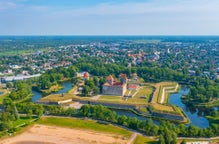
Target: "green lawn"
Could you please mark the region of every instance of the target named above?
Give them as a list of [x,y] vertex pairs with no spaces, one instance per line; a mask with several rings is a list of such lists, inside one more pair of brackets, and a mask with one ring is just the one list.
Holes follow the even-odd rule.
[[135,140],[134,143],[135,144],[157,144],[157,142],[149,138],[145,137],[141,135],[138,135]]
[[[134,104],[148,104],[149,99],[151,94],[152,94],[153,90],[153,88],[149,86],[143,86],[139,88],[137,93],[135,94],[133,98],[128,99],[128,102]],[[146,96],[146,98],[141,98],[142,96]]]
[[101,124],[95,121],[91,120],[85,120],[73,118],[69,118],[53,117],[43,117],[38,121],[36,122],[39,124],[52,125],[64,127],[73,128],[81,129],[92,130],[96,131],[101,132],[111,133],[121,135],[127,138],[131,136],[132,134],[133,133],[129,131],[119,127],[109,124]]
[[209,120],[210,124],[218,124],[219,122],[219,116],[214,116],[216,117],[211,116],[207,116],[205,117]]
[[8,96],[7,92],[8,94],[8,91],[4,89],[0,89],[0,92],[4,92],[2,93],[4,94],[0,95],[0,106],[3,102],[3,99]]
[[19,116],[21,117],[17,120],[13,122],[13,126],[15,127],[23,124],[26,123],[30,122],[32,119],[27,118],[29,117],[23,116]]
[[99,101],[112,102],[116,102],[116,103],[124,101],[123,99],[122,101],[122,96],[118,96],[108,95],[104,95],[100,96],[101,97],[97,100]]

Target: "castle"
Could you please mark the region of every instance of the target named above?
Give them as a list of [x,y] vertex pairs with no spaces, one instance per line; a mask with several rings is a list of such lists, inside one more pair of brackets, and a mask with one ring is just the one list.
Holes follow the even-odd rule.
[[107,81],[103,86],[103,91],[102,89],[103,94],[110,95],[122,95],[122,97],[125,93],[127,89],[127,78],[126,74],[120,74],[119,77],[120,81],[116,81],[115,77],[114,79],[112,75],[110,75],[107,77]]

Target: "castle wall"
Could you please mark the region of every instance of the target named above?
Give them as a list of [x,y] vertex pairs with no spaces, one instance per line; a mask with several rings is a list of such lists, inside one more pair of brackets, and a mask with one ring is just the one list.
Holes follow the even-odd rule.
[[115,86],[111,85],[113,86],[103,86],[103,91],[102,89],[103,93],[103,94],[110,95],[124,95],[126,90],[126,85],[120,86]]

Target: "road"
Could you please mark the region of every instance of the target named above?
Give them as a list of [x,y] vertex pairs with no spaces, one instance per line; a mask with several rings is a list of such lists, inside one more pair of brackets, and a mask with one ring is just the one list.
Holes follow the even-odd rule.
[[172,93],[176,92],[176,91],[178,88],[178,84],[177,84],[174,90],[170,91],[166,91],[166,90],[174,88],[175,87],[164,87],[162,90],[162,95],[160,103],[163,104],[165,99],[165,92]]
[[137,132],[134,132],[129,141],[127,144],[133,144],[133,143],[136,138],[138,134]]

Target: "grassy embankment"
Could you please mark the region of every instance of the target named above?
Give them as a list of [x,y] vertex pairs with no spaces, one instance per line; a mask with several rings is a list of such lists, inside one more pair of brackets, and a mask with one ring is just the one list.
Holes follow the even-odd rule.
[[132,134],[133,133],[125,129],[109,124],[103,124],[96,122],[98,121],[90,120],[85,120],[73,118],[69,118],[53,117],[43,117],[38,121],[36,122],[39,124],[50,125],[54,125],[56,126],[72,128],[86,130],[90,130],[107,133],[117,134],[127,138],[129,138]]
[[202,107],[206,108],[217,107],[219,106],[219,99],[215,100],[213,100],[209,102],[205,103],[196,104],[195,106],[198,107]]
[[0,95],[0,106],[3,102],[3,99],[8,96],[8,93],[9,91],[5,89],[0,89],[0,92],[4,93]]
[[[14,121],[11,122],[11,125],[14,129],[15,127],[16,133],[17,134],[19,134],[25,130],[23,127],[30,124],[37,119],[39,118],[35,116],[34,116],[31,118],[30,118],[26,116],[20,116],[18,120]],[[7,137],[6,134],[7,136],[7,131],[0,131],[0,137],[2,138]]]
[[43,89],[38,90],[43,93],[45,95],[52,94],[50,93],[57,92],[63,88],[61,85],[57,84],[56,84],[52,86],[48,89],[42,90]]
[[141,135],[138,135],[135,140],[133,144],[157,144],[157,142],[155,140],[145,137]]
[[[128,98],[126,101],[123,96],[109,95],[101,95],[98,99],[97,101],[100,102],[105,102],[119,104],[124,104],[141,105],[147,105],[151,94],[152,94],[153,90],[153,87],[149,86],[141,86],[137,91],[133,90],[129,90],[126,92],[127,96],[129,94],[133,96],[132,98]],[[92,102],[92,98],[90,97],[83,97],[75,96],[75,98],[85,100],[91,100]],[[145,96],[145,98],[142,98],[142,96]]]
[[[3,102],[3,99],[7,97],[8,95],[9,97],[9,91],[11,90],[1,89],[0,88],[0,92],[4,92],[2,93],[4,94],[0,95],[0,106]],[[30,100],[32,96],[31,94],[29,95],[28,95],[22,99],[20,100],[16,100],[15,103],[18,103]]]
[[154,93],[152,101],[150,106],[153,107],[154,111],[155,110],[161,111],[174,112],[174,108],[170,105],[168,105],[168,97],[169,95],[168,90],[166,93],[165,91],[164,98],[165,96],[164,101],[162,104],[160,102],[162,98],[163,92],[163,88],[168,87],[172,87],[176,86],[176,83],[170,82],[160,82],[162,83],[158,83],[153,86],[156,88],[156,89]]
[[1,50],[0,52],[0,56],[9,56],[20,55],[24,55],[33,53],[39,51],[45,51],[49,48],[36,48],[38,49],[34,49],[20,50]]
[[[150,105],[151,110],[154,111],[165,113],[174,114],[180,115],[184,117],[184,122],[188,122],[189,121],[186,117],[183,112],[179,107],[168,104],[168,100],[169,96],[170,93],[174,93],[178,91],[180,87],[176,87],[177,85],[177,83],[173,82],[162,82],[154,85],[154,86],[156,89],[154,93],[152,101]],[[162,99],[163,95],[164,97],[163,102]],[[166,90],[162,90],[165,89],[166,87]],[[164,91],[164,95],[163,93]],[[162,104],[161,102],[162,100]]]
[[75,98],[74,91],[76,90],[76,86],[71,89],[66,93],[62,95],[63,94],[51,94],[47,96],[40,99],[39,101],[42,102],[56,102],[65,100],[72,99],[74,96]]

